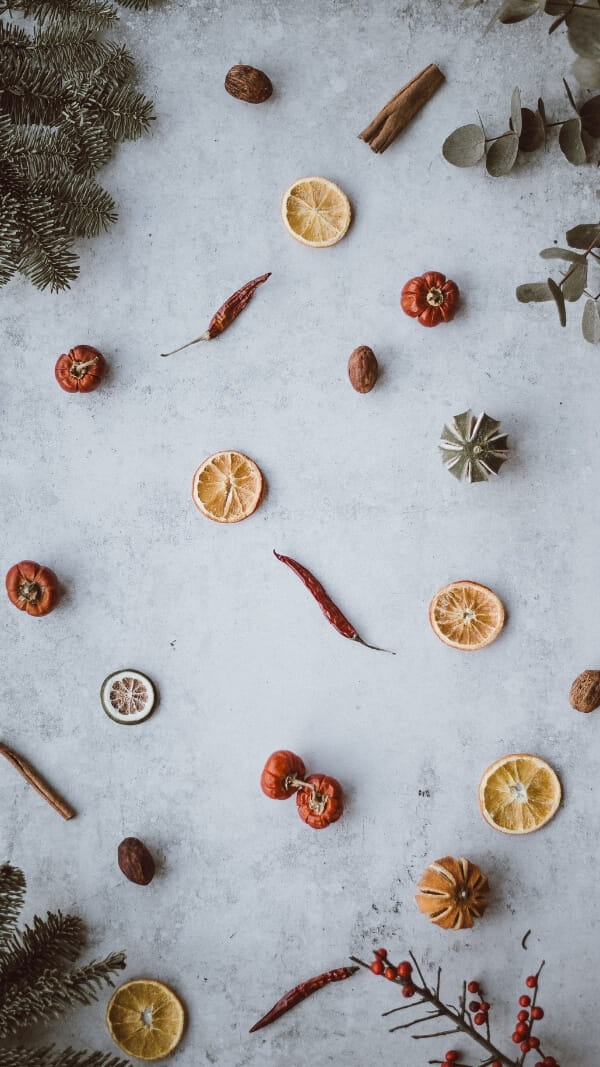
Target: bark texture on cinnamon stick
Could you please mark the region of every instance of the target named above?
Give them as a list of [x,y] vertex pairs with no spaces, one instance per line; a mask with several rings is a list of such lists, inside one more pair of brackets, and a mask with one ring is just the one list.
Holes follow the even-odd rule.
[[27,760],[5,744],[0,743],[0,755],[4,756],[22,776],[65,820],[69,820],[76,814],[73,808],[62,799],[41,777]]
[[445,80],[443,73],[435,64],[430,64],[395,94],[367,127],[359,134],[359,138],[366,142],[375,153],[382,153],[409,124],[415,116],[433,95]]

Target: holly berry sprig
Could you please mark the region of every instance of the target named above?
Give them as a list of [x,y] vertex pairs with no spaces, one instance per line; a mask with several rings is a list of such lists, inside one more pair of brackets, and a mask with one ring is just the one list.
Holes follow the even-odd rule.
[[[535,974],[526,977],[525,986],[528,992],[519,997],[519,1008],[512,1041],[519,1046],[520,1056],[515,1060],[495,1046],[490,1038],[489,1015],[491,1005],[485,998],[480,983],[474,980],[464,981],[457,1008],[445,1003],[440,996],[441,970],[438,966],[435,988],[428,985],[413,953],[409,952],[410,960],[404,960],[395,965],[390,960],[386,948],[374,949],[374,960],[369,964],[352,955],[353,962],[388,980],[401,986],[402,997],[411,1002],[383,1013],[384,1017],[407,1008],[428,1004],[432,1008],[426,1014],[407,1023],[391,1027],[390,1033],[439,1018],[449,1019],[453,1025],[451,1029],[412,1035],[413,1039],[418,1040],[452,1035],[456,1033],[465,1034],[484,1050],[487,1056],[475,1066],[461,1059],[462,1053],[452,1048],[444,1054],[444,1059],[432,1059],[427,1062],[445,1067],[522,1067],[530,1052],[537,1052],[538,1059],[535,1064],[528,1062],[528,1067],[561,1067],[553,1056],[543,1054],[539,1037],[532,1032],[535,1024],[544,1018],[544,1011],[537,1003],[539,977],[544,965],[544,960]],[[413,978],[416,971],[420,984]],[[467,1003],[468,993],[474,998]]]

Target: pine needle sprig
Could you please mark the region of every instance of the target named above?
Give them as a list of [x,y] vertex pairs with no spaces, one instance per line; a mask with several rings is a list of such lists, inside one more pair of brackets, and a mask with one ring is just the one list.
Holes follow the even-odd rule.
[[[0,946],[3,947],[12,935],[19,915],[24,903],[26,886],[25,878],[21,870],[5,863],[0,868]],[[0,220],[4,220],[4,208],[0,215]]]
[[47,1047],[34,1049],[19,1047],[10,1050],[0,1051],[0,1067],[131,1067],[129,1062],[110,1054],[95,1052],[78,1052],[70,1048],[56,1052],[53,1047]]
[[1,0],[0,5],[0,15],[17,11],[21,12],[24,16],[37,19],[41,24],[61,22],[67,17],[77,20],[82,27],[98,31],[108,29],[117,21],[118,15],[113,5],[105,0]]
[[71,963],[77,959],[83,949],[85,941],[83,923],[79,917],[58,913],[47,913],[45,920],[36,915],[33,920],[33,926],[24,926],[22,930],[14,932],[0,954],[0,1004],[7,985],[22,978],[26,978],[31,981],[40,975],[49,967],[56,966],[57,962]]
[[36,184],[37,191],[50,196],[55,206],[58,218],[67,232],[78,237],[93,238],[103,231],[108,231],[117,220],[117,214],[114,201],[108,192],[91,179],[81,175],[70,175],[61,179],[53,180],[42,179]]

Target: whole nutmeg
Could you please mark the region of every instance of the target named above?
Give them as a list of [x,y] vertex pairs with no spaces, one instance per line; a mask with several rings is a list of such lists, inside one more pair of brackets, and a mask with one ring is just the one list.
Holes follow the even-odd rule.
[[152,880],[155,873],[155,862],[147,847],[138,839],[134,837],[127,837],[118,845],[118,865],[125,877],[132,882],[139,885],[148,885]]
[[355,349],[350,355],[348,363],[348,375],[353,388],[360,393],[367,393],[374,387],[378,376],[378,363],[374,353],[370,347],[363,345]]
[[586,714],[600,707],[600,670],[586,670],[579,675],[572,684],[569,695],[570,704],[575,709]]
[[251,66],[245,65],[236,65],[229,70],[225,79],[225,88],[228,93],[238,99],[255,104],[266,101],[272,95],[273,89],[271,81],[265,73]]

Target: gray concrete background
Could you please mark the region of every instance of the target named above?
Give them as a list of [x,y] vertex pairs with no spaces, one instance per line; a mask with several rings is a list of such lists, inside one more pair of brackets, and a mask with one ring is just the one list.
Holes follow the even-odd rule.
[[[581,340],[577,307],[562,331],[549,304],[521,307],[513,286],[545,275],[538,251],[597,214],[595,169],[570,167],[555,145],[522,161],[504,180],[446,165],[439,150],[446,134],[479,112],[490,132],[503,131],[515,83],[530,107],[542,93],[550,116],[568,116],[561,80],[573,58],[561,30],[549,38],[545,16],[483,35],[489,7],[464,13],[455,2],[172,2],[156,12],[123,18],[123,33],[140,60],[142,87],[155,99],[158,115],[151,137],[121,148],[101,177],[117,199],[121,219],[109,234],[81,247],[82,273],[70,294],[40,294],[18,279],[2,292],[2,569],[25,557],[53,566],[67,590],[57,611],[39,621],[2,606],[2,737],[35,763],[78,809],[78,818],[65,824],[6,765],[0,768],[3,856],[26,869],[29,914],[57,907],[82,914],[90,930],[89,956],[126,948],[129,977],[152,975],[174,985],[188,1006],[189,1030],[171,1061],[179,1067],[298,1067],[386,1062],[419,1067],[454,1044],[475,1064],[468,1042],[412,1043],[409,1033],[390,1035],[380,1012],[398,1003],[395,989],[364,974],[323,991],[270,1028],[249,1037],[248,1028],[293,984],[383,943],[401,959],[410,946],[429,968],[441,963],[449,1000],[464,976],[481,978],[493,1007],[494,1031],[507,1049],[523,977],[545,956],[543,1041],[565,1067],[597,1063],[598,1026],[595,999],[599,716],[580,717],[566,700],[572,678],[598,661],[598,351]],[[490,830],[478,811],[476,785],[486,764],[510,751],[532,751],[552,761],[564,784],[564,807],[542,832],[516,840]],[[427,603],[438,586],[465,576],[487,583],[502,596],[510,619],[499,641],[470,657],[439,644],[427,626]],[[484,868],[494,889],[491,907],[472,933],[448,934],[428,924],[413,902],[415,883],[430,860],[464,854]],[[255,517],[231,529],[205,521],[189,500],[190,475],[205,456],[224,447],[245,450],[264,470],[269,493]],[[340,823],[320,834],[304,826],[290,804],[268,802],[257,786],[264,759],[279,746],[299,751],[311,770],[334,774],[345,786],[348,807]],[[295,178],[316,172],[338,181],[352,200],[355,221],[343,242],[328,251],[307,250],[289,239],[279,220],[279,196]],[[444,470],[435,447],[444,421],[470,406],[501,419],[514,451],[494,484],[460,486]],[[432,60],[444,69],[448,82],[403,137],[380,157],[355,136],[401,84]],[[147,671],[161,690],[161,707],[146,724],[124,730],[103,715],[97,694],[104,675],[125,665]],[[427,269],[439,269],[458,282],[464,299],[454,324],[427,331],[403,315],[397,301],[404,280]],[[313,568],[368,641],[398,650],[395,658],[360,648],[335,634],[299,582],[271,554],[274,547]],[[52,377],[56,355],[79,342],[98,346],[111,364],[107,384],[88,397],[63,394]],[[239,285],[269,269],[273,275],[238,322],[219,340],[162,361],[157,354],[202,332],[216,307]],[[228,67],[240,61],[266,69],[276,89],[270,102],[254,108],[230,98],[221,87]],[[161,871],[148,889],[126,883],[116,865],[116,844],[126,835],[141,836],[159,860]],[[70,1015],[48,1034],[62,1042],[110,1051],[101,1004]],[[348,354],[360,343],[374,347],[382,378],[367,397],[354,393],[345,377]]]

